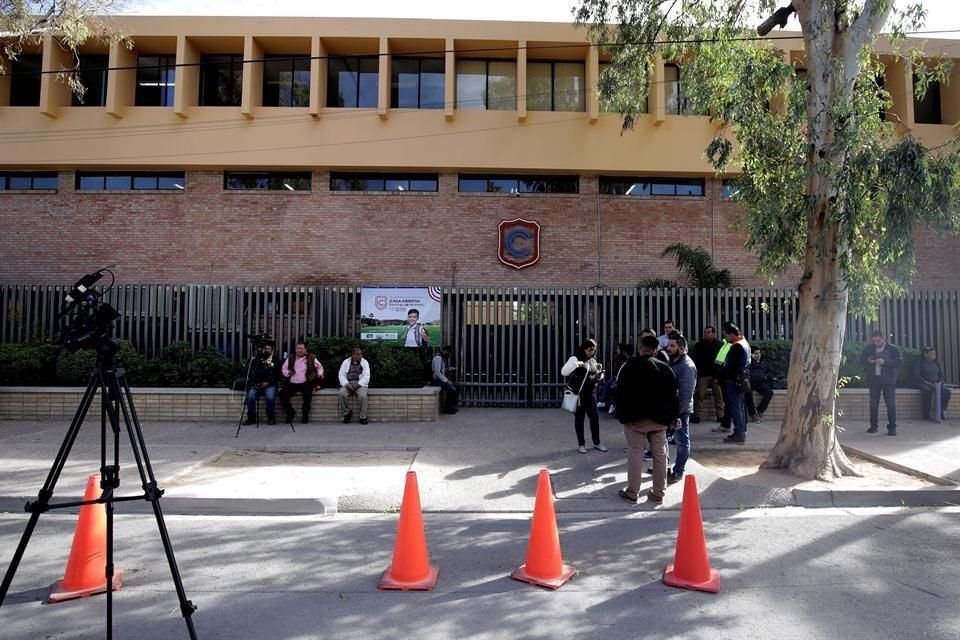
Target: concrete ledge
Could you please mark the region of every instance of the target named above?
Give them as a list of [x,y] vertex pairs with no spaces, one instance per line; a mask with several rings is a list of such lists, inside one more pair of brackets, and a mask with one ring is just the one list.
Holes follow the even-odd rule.
[[[220,389],[174,388],[131,388],[138,417],[143,421],[239,421],[244,396],[243,392]],[[72,420],[85,389],[68,387],[0,387],[0,420]],[[373,388],[369,390],[368,420],[376,422],[420,422],[437,420],[439,405],[439,387],[423,387],[406,389]],[[315,392],[312,401],[311,422],[335,421],[341,418],[338,407],[337,387]],[[357,414],[358,404],[356,397],[350,397],[350,406]],[[266,422],[265,403],[260,401],[261,420]],[[292,405],[299,411],[300,397],[295,397]],[[277,405],[278,419],[282,420],[282,411],[278,398]]]
[[[839,416],[850,420],[869,421],[869,390],[864,388],[842,389],[835,405]],[[897,416],[899,420],[922,419],[921,394],[919,390],[908,388],[898,388],[896,392]],[[774,395],[765,413],[765,418],[782,419],[786,406],[786,390],[774,390]],[[708,391],[700,416],[708,418],[714,415],[712,394]],[[880,408],[880,416],[882,424],[886,424],[886,409],[881,399]],[[755,407],[761,402],[759,394],[754,393]]]

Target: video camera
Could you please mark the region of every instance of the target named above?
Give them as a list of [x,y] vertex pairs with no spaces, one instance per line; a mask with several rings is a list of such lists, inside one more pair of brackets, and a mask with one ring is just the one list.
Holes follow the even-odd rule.
[[268,333],[259,333],[257,334],[248,336],[248,340],[250,340],[258,356],[260,355],[265,346],[274,346],[275,341],[272,335]]
[[68,351],[75,352],[84,349],[96,349],[100,351],[115,351],[118,346],[115,340],[110,339],[113,323],[120,315],[113,307],[102,301],[102,294],[92,287],[108,272],[113,278],[110,265],[98,271],[84,276],[73,286],[64,299],[64,303],[57,317],[62,322],[58,340]]

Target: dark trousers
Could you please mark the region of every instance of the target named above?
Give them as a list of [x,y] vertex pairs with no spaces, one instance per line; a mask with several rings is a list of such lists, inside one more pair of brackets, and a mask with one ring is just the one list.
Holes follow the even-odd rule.
[[288,382],[281,393],[282,404],[288,420],[295,414],[291,403],[291,397],[297,393],[302,393],[302,417],[305,421],[309,415],[311,406],[314,383],[309,381],[302,383],[292,383]]
[[454,412],[457,410],[459,390],[456,385],[449,381],[445,382],[438,378],[434,377],[431,385],[440,387],[445,393],[445,400],[444,404],[441,408],[441,411],[448,413]]
[[594,446],[600,444],[599,427],[599,417],[595,395],[592,393],[582,395],[575,416],[575,430],[579,446],[585,446],[584,422],[585,416],[589,418],[591,435]]
[[[754,391],[750,393],[745,394],[745,402],[746,408],[750,416],[754,416],[765,412],[774,394],[772,389],[767,382],[750,383]],[[754,401],[753,392],[760,394],[762,399],[759,406],[755,406]]]
[[745,403],[745,397],[747,394],[738,390],[736,382],[732,381],[723,382],[725,400],[727,403],[726,413],[729,415],[729,419],[732,424],[733,430],[732,436],[738,438],[744,438],[747,430],[746,422]]
[[[932,416],[934,388],[934,384],[924,383],[918,386],[922,396],[921,405],[923,418],[937,420],[937,416]],[[951,393],[950,389],[941,384],[941,405],[940,409],[942,418],[950,401]]]
[[888,431],[894,431],[896,427],[896,384],[881,384],[878,382],[872,382],[869,384],[870,420],[870,425],[873,429],[878,427],[879,404],[881,395],[882,395],[886,406],[888,423],[887,426]]

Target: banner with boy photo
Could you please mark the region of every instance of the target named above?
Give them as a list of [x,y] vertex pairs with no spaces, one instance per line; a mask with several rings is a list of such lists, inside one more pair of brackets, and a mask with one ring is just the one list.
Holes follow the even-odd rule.
[[365,340],[386,340],[398,346],[417,347],[439,347],[441,343],[441,303],[442,291],[440,287],[371,287],[363,286],[361,290],[361,322],[360,339]]

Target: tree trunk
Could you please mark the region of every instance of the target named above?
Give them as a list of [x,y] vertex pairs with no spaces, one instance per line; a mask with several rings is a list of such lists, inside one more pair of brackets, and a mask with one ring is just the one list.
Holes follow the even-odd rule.
[[[799,291],[799,311],[794,334],[788,378],[787,407],[778,440],[762,466],[766,468],[781,468],[803,478],[829,480],[845,475],[861,475],[848,459],[838,443],[835,416],[835,395],[846,322],[848,293],[842,278],[836,254],[839,249],[834,242],[821,242],[827,238],[835,240],[836,229],[821,228],[808,237],[806,267]],[[824,244],[834,244],[834,251],[823,252]]]

